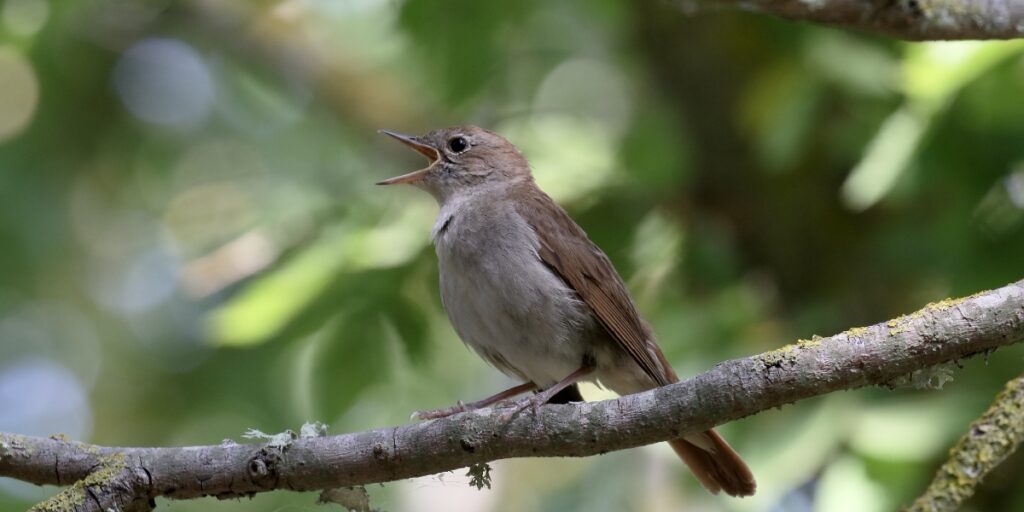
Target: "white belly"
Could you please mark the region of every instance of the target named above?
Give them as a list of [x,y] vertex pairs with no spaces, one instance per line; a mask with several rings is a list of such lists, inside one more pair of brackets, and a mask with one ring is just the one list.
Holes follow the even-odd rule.
[[564,283],[541,262],[535,251],[537,240],[528,224],[509,207],[491,203],[485,208],[475,208],[471,217],[456,208],[443,208],[436,227],[434,241],[439,262],[441,298],[450,320],[461,339],[482,357],[507,375],[545,387],[552,385],[579,368],[588,354],[589,344],[584,342],[584,333],[592,332],[594,322],[588,309]]

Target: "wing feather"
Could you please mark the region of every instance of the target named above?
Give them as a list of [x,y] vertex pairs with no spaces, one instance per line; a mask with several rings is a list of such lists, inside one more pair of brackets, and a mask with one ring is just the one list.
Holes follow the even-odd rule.
[[665,385],[678,380],[655,341],[650,330],[641,317],[624,283],[605,254],[596,246],[560,206],[531,183],[532,190],[527,190],[516,203],[518,212],[533,227],[539,242],[537,253],[542,262],[572,288],[589,308],[613,340],[659,385]]

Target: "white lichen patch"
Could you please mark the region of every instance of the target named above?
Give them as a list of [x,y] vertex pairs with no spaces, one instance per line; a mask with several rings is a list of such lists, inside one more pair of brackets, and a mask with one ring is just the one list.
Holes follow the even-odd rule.
[[306,422],[300,427],[299,437],[304,438],[319,437],[323,437],[327,435],[328,425],[318,421]]
[[945,363],[939,365],[914,371],[912,373],[895,378],[887,383],[890,388],[894,388],[910,387],[921,390],[941,390],[946,383],[954,380],[953,374],[955,366],[951,363]]
[[249,428],[242,436],[247,439],[265,439],[268,446],[273,448],[284,449],[291,445],[294,440],[298,438],[298,435],[290,429],[280,433],[274,434],[267,434],[257,429]]

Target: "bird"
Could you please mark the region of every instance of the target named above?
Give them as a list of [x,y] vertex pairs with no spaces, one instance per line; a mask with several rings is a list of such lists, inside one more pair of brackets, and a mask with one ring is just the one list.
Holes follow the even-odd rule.
[[[490,406],[533,390],[535,394],[520,402],[515,411],[544,404],[583,401],[576,384],[591,380],[623,396],[671,384],[679,380],[656,341],[651,328],[643,318],[611,261],[564,209],[537,186],[526,158],[516,146],[495,132],[469,125],[439,129],[419,136],[379,130],[425,156],[429,165],[422,169],[378,182],[378,186],[407,184],[428,192],[439,204],[439,213],[430,234],[438,261],[442,304],[458,337],[485,361],[522,384],[475,402],[419,413],[420,419],[432,419]],[[747,464],[714,429],[668,441],[706,490],[739,497],[753,495],[757,484]]]

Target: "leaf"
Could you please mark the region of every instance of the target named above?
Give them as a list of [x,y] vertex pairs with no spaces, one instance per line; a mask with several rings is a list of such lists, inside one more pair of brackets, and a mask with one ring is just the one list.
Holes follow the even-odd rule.
[[331,418],[351,405],[364,390],[384,377],[389,367],[387,358],[388,352],[382,315],[370,305],[364,303],[340,313],[320,335],[322,344],[315,364],[314,387],[314,400],[317,416]]
[[532,3],[523,1],[506,3],[484,2],[473,0],[409,0],[403,4],[399,24],[412,36],[414,50],[425,64],[424,71],[433,72],[444,87],[445,97],[454,104],[464,103],[467,98],[477,93],[505,67],[502,58],[505,53],[504,45],[512,27],[523,20]]
[[405,297],[397,296],[388,306],[388,319],[397,332],[407,357],[414,362],[421,362],[429,356],[427,339],[429,335],[427,331],[428,321],[423,309]]
[[486,486],[489,489],[491,489],[491,467],[486,463],[477,463],[470,466],[467,471],[466,476],[470,477],[470,485],[479,490]]

